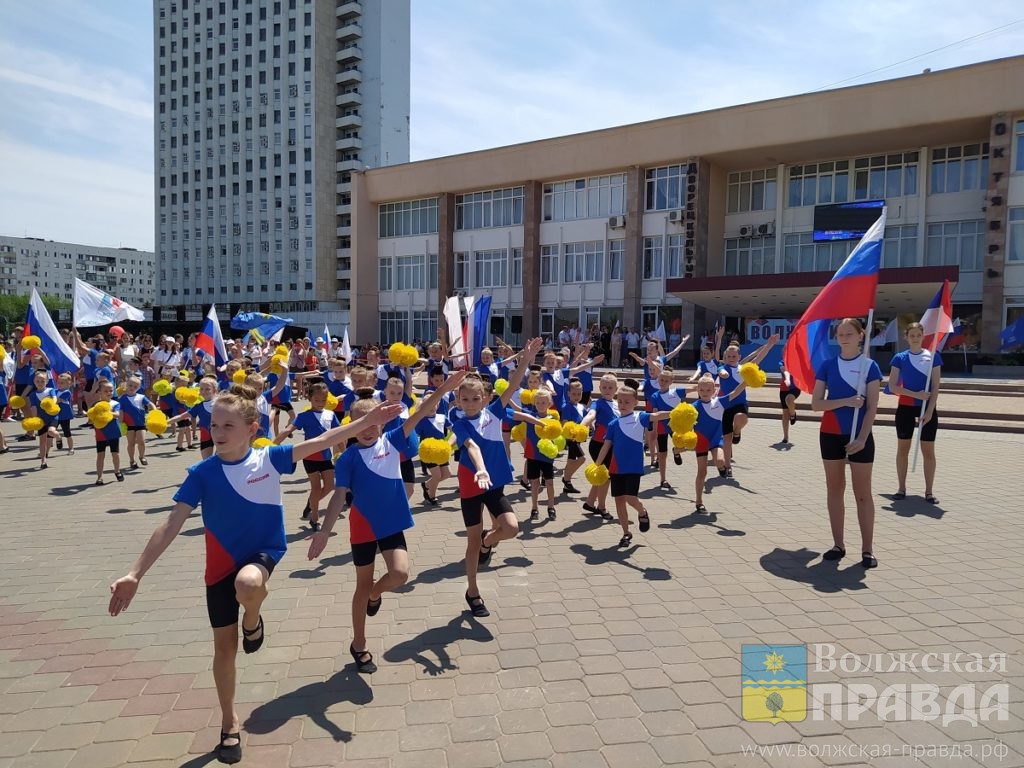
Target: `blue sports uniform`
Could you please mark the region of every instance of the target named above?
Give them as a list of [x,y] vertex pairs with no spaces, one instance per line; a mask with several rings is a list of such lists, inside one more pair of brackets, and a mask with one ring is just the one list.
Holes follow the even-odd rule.
[[[651,378],[649,365],[646,361],[642,367],[643,379],[643,391],[645,402],[645,411],[650,412],[654,410],[652,398],[658,387],[656,378]],[[655,359],[663,368],[666,363],[666,356],[657,356]]]
[[[933,367],[942,367],[942,359],[941,354],[937,352],[933,355],[930,350],[924,349],[916,355],[907,350],[900,352],[893,356],[891,366],[899,370],[898,384],[907,389],[920,392],[929,391],[934,387],[934,380],[929,384],[930,371]],[[898,405],[907,405],[920,407],[923,401],[904,395],[899,395]]]
[[[340,423],[335,412],[326,410],[316,411],[311,409],[302,412],[296,416],[293,422],[294,427],[302,431],[305,440],[312,440],[322,435],[329,430],[337,427]],[[330,448],[308,456],[306,460],[317,461],[330,461],[332,457]]]
[[542,371],[542,380],[547,383],[554,393],[552,400],[554,409],[559,409],[565,401],[565,394],[570,376],[570,369],[566,367],[552,372]]
[[59,422],[70,421],[73,417],[73,409],[72,405],[73,397],[72,389],[57,390],[56,398],[60,407],[60,411],[57,417]]
[[441,406],[439,406],[438,411],[434,416],[421,419],[416,425],[415,430],[420,439],[445,439],[450,426],[450,422],[445,412],[441,410]]
[[[670,388],[666,391],[656,390],[651,397],[654,411],[670,411],[681,403],[685,402],[686,388],[678,387],[676,388]],[[662,435],[669,435],[673,433],[667,418],[657,423],[657,434]]]
[[709,374],[714,377],[717,377],[719,370],[722,365],[720,361],[713,359],[710,361],[705,361],[702,359],[698,362],[697,371],[699,375]]
[[612,459],[609,471],[613,474],[643,474],[645,468],[643,450],[645,442],[644,432],[651,427],[652,421],[649,414],[645,412],[634,412],[613,420],[609,426],[605,440],[612,442]]
[[620,413],[616,402],[598,398],[590,403],[589,409],[596,412],[595,429],[593,440],[597,442],[603,442],[609,426],[613,420],[619,417]]
[[145,427],[145,418],[148,406],[152,405],[151,401],[140,391],[135,396],[125,394],[117,398],[121,408],[122,419],[127,427]]
[[[472,439],[480,451],[493,488],[500,488],[512,482],[513,472],[505,447],[502,435],[502,423],[507,417],[506,410],[499,398],[487,405],[476,417],[471,419],[464,414],[459,418],[453,418],[452,429],[456,437],[457,445],[462,449],[466,441]],[[479,488],[475,480],[476,469],[470,459],[468,451],[461,450],[460,454],[458,474],[460,496],[464,499],[481,495],[485,492]]]
[[50,387],[47,387],[42,390],[33,389],[29,394],[28,401],[35,408],[37,416],[42,419],[46,428],[47,428],[56,422],[58,416],[51,416],[41,409],[40,404],[42,400],[48,397],[56,399],[56,390]]
[[723,427],[722,423],[725,409],[722,400],[718,397],[713,397],[708,403],[698,399],[694,401],[693,405],[697,411],[698,415],[694,430],[699,438],[695,450],[698,455],[705,454],[710,450],[722,447],[724,442],[723,435]]
[[[864,384],[881,380],[880,369],[875,361],[859,355],[851,360],[837,356],[825,361],[816,372],[816,380],[826,382],[827,400],[833,400],[849,398],[857,395],[857,386],[862,380]],[[850,436],[853,423],[854,408],[845,406],[837,409],[824,411],[821,422],[820,432],[828,434]],[[866,377],[863,369],[866,360],[867,364]]]
[[335,466],[335,486],[350,490],[353,496],[349,516],[350,543],[354,545],[375,542],[413,527],[414,523],[401,474],[401,454],[410,452],[411,448],[401,427],[383,433],[372,446],[353,444],[340,456]]
[[[292,400],[292,391],[290,383],[285,383],[281,390],[276,394],[271,394],[270,404],[280,406],[291,404]],[[279,380],[278,374],[270,373],[266,380],[268,392],[272,393]]]
[[720,372],[725,371],[729,374],[724,378],[718,377],[719,388],[727,408],[732,408],[748,404],[746,388],[742,391],[734,398],[728,399],[729,395],[742,383],[742,379],[739,373],[739,367],[735,366],[721,365]]
[[202,447],[205,444],[212,444],[212,437],[210,433],[210,429],[212,417],[212,409],[213,405],[212,401],[198,403],[189,410],[191,416],[199,427],[200,433],[200,443]]
[[116,400],[111,400],[110,403],[112,413],[114,417],[106,426],[101,429],[95,428],[95,438],[97,443],[110,442],[119,440],[121,436],[120,425],[121,408],[120,403]]

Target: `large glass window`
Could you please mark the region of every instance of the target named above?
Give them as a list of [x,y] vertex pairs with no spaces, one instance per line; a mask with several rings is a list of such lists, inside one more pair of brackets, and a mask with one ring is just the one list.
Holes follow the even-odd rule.
[[523,186],[503,189],[478,192],[456,196],[456,230],[462,230],[519,225],[523,224],[524,190]]
[[431,341],[437,338],[437,311],[428,311],[418,310],[412,312],[412,336],[413,340],[426,341]]
[[541,245],[540,262],[540,284],[545,285],[558,284],[558,270],[559,248],[557,245]]
[[430,254],[428,257],[428,287],[435,290],[438,288],[439,270],[439,259],[438,254]]
[[523,281],[523,248],[512,248],[512,286],[521,286]]
[[849,198],[850,164],[846,159],[805,165],[793,166],[788,169],[789,176],[787,202],[787,207],[796,207],[847,202]]
[[775,250],[776,242],[774,236],[764,238],[730,238],[725,240],[725,275],[768,274],[775,274]]
[[685,200],[686,173],[687,167],[685,163],[646,169],[646,210],[650,211],[674,209],[682,208]]
[[961,221],[934,223],[927,225],[927,240],[925,254],[925,266],[943,265],[958,265],[963,272],[971,272],[980,271],[984,264],[984,249],[985,233],[983,220]]
[[749,171],[731,172],[728,177],[727,213],[734,213],[751,211],[774,210],[776,206],[777,184],[777,168]]
[[684,235],[671,235],[667,237],[667,246],[665,250],[665,265],[666,277],[682,277],[684,272],[683,266],[684,260]]
[[642,274],[643,279],[661,279],[663,276],[663,236],[644,237],[643,245]]
[[625,254],[625,239],[617,239],[609,241],[608,246],[608,281],[623,280],[623,266]]
[[916,195],[917,191],[918,151],[858,158],[854,162],[854,200],[877,199]]
[[425,286],[425,257],[420,255],[397,256],[396,263],[396,290],[423,290]]
[[464,290],[469,289],[470,285],[469,264],[469,255],[465,252],[455,252],[454,284],[455,290]]
[[474,287],[481,288],[505,287],[507,283],[507,249],[479,251],[474,253]]
[[985,142],[971,144],[936,148],[932,149],[931,176],[930,190],[932,194],[947,193],[983,189],[987,187],[989,156],[989,144]]
[[392,266],[390,257],[383,257],[378,260],[379,265],[378,272],[378,290],[382,292],[392,290]]
[[608,175],[545,183],[543,190],[543,221],[556,221],[622,215],[625,211],[625,174],[612,174]]
[[564,247],[564,282],[568,283],[591,282],[600,282],[603,278],[603,241],[589,241],[588,242],[566,243]]
[[438,233],[438,197],[384,204],[379,205],[379,237],[398,237]]
[[884,235],[884,242],[881,267],[885,268],[912,267],[917,265],[917,246],[918,228],[916,224],[911,225],[895,226],[886,227]]
[[1008,260],[1013,261],[1024,261],[1024,207],[1016,207],[1010,209],[1008,215],[1009,224],[1008,231]]
[[396,311],[382,311],[380,314],[380,340],[382,344],[388,345],[396,341],[404,341],[407,339],[408,325],[408,313]]
[[783,267],[784,272],[811,271],[834,271],[839,268],[856,245],[856,241],[841,241],[813,242],[813,232],[789,234],[784,236]]

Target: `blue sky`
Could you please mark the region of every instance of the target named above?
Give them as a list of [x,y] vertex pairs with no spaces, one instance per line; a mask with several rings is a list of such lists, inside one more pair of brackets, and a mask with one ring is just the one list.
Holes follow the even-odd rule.
[[[1024,23],[894,66],[888,66],[1024,17],[1018,0],[992,0],[983,7],[951,0],[756,3],[727,0],[711,3],[675,0],[412,0],[412,159],[422,159],[815,90],[842,81],[850,85],[1024,53]],[[43,0],[31,3],[2,0],[0,14],[0,234],[34,236],[100,245],[153,246],[152,5],[148,0]]]

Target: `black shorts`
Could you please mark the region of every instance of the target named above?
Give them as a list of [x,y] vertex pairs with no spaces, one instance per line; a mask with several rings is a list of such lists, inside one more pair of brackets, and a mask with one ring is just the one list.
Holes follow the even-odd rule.
[[786,400],[789,396],[793,396],[795,399],[799,397],[802,391],[792,386],[788,391],[780,391],[779,394],[780,405],[784,408],[788,407]]
[[405,459],[400,462],[400,470],[403,483],[412,484],[416,482],[416,475],[414,463],[411,459]]
[[[907,440],[912,439],[917,425],[917,420],[921,414],[920,406],[908,405],[898,405],[895,415],[895,421],[897,436],[899,440]],[[936,409],[927,424],[922,428],[921,442],[935,442],[938,425],[938,413]]]
[[728,435],[734,432],[734,419],[737,414],[748,414],[748,405],[744,402],[743,404],[735,405],[724,410],[722,423],[723,425],[723,435]]
[[437,468],[442,467],[446,468],[449,467],[449,463],[439,464],[424,462],[421,461],[421,468],[428,471],[433,468]]
[[613,498],[627,496],[637,496],[639,492],[640,482],[642,476],[639,472],[629,474],[611,474],[610,478],[611,490],[611,494]]
[[311,474],[325,472],[329,472],[333,471],[334,467],[333,463],[329,460],[304,458],[302,461],[303,467],[307,474]]
[[145,426],[137,425],[131,425],[126,427],[127,432],[132,432],[143,431],[147,430]]
[[191,419],[187,417],[175,422],[180,427],[191,427]]
[[64,438],[72,438],[71,419],[63,419],[56,422],[59,428]]
[[247,565],[254,564],[264,567],[269,575],[273,573],[276,564],[266,553],[257,553],[243,561],[236,570],[216,583],[206,587],[207,606],[211,627],[218,628],[230,626],[238,622],[239,606],[236,596],[235,581],[241,569]]
[[513,513],[509,500],[504,496],[504,487],[493,487],[482,494],[467,498],[461,498],[461,509],[465,527],[469,528],[482,524],[482,512],[485,507],[493,518],[508,513]]
[[199,444],[200,449],[203,450],[214,448],[214,444],[212,440],[201,440]]
[[543,478],[545,481],[553,479],[553,463],[535,459],[528,458],[526,461],[526,479],[531,480]]
[[566,441],[567,453],[567,458],[570,460],[576,460],[585,458],[579,442],[575,441]]
[[666,434],[657,434],[657,453],[662,454],[667,453],[669,436],[666,432]]
[[864,448],[857,453],[848,456],[844,448],[850,441],[849,436],[844,434],[835,434],[820,432],[819,437],[821,456],[822,460],[840,460],[847,459],[852,463],[873,463],[875,451],[873,436],[869,434]]
[[289,403],[271,404],[271,410],[283,411],[290,414],[294,412],[294,408],[290,402]]
[[91,392],[95,382],[95,379],[85,379],[85,392]]
[[101,454],[109,447],[111,454],[119,454],[119,438],[102,441],[97,441],[96,446],[96,453]]
[[581,396],[581,403],[585,406],[589,405],[592,396],[592,392],[584,390]]
[[[604,445],[604,441],[591,440],[588,449],[591,458],[596,464],[601,449]],[[607,454],[603,463],[605,467],[610,467],[612,456],[612,451],[609,451]]]
[[353,562],[356,567],[363,567],[373,564],[377,551],[384,552],[397,549],[408,550],[404,532],[400,531],[380,539],[351,545],[351,549],[353,557]]

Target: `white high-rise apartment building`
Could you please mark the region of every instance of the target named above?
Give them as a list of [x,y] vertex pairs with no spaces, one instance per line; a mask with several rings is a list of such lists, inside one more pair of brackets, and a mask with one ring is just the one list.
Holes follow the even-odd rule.
[[222,318],[243,308],[292,316],[300,326],[337,328],[349,322],[351,265],[351,172],[409,160],[410,0],[154,0],[157,305],[185,320],[200,316],[211,302],[223,305]]

